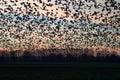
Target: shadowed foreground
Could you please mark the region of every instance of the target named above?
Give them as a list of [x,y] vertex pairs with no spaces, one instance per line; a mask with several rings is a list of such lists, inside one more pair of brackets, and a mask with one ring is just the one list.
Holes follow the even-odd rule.
[[0,62],[0,79],[3,80],[34,80],[120,80],[120,75],[119,77],[120,71],[120,63],[89,63],[75,63],[69,62],[63,63],[52,63],[44,62],[46,63],[40,62],[41,63],[37,62]]

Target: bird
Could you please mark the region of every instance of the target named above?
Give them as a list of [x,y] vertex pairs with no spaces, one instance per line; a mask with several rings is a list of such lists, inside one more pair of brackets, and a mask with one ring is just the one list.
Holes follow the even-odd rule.
[[11,3],[14,3],[14,1],[10,0]]
[[36,0],[40,3],[42,3],[42,0]]

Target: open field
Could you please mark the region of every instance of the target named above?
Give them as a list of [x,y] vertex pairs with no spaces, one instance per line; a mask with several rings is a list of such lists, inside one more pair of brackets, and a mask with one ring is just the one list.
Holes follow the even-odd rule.
[[0,62],[0,80],[120,80],[120,63],[71,63],[47,63],[29,62]]

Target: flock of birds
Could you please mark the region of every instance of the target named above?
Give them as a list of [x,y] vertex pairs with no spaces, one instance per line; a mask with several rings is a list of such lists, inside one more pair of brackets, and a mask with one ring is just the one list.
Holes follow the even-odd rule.
[[58,48],[56,49],[65,48],[77,48],[86,47],[101,46],[113,48],[120,48],[120,5],[119,0],[68,0],[0,0],[0,47],[6,48],[9,49],[26,49],[31,48],[29,49],[52,48]]

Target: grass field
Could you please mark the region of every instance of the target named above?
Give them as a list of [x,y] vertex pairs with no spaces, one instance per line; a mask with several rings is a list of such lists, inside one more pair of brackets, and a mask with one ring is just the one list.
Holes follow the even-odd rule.
[[0,80],[120,80],[120,63],[71,63],[49,63],[27,62],[0,62]]

